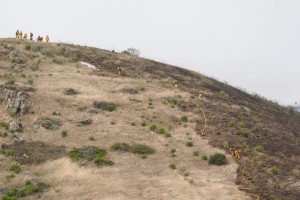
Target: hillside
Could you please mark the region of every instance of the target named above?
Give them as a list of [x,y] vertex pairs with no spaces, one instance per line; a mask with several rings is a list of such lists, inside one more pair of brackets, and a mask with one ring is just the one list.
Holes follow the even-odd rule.
[[[0,114],[1,151],[0,160],[0,191],[3,196],[15,188],[22,191],[21,199],[205,199],[258,199],[296,199],[300,194],[300,151],[299,146],[300,114],[255,95],[251,95],[225,84],[191,71],[126,54],[67,44],[45,44],[8,39],[0,39],[0,46]],[[6,102],[4,92],[8,90],[18,93],[22,92],[27,106],[22,116],[16,116],[11,109],[5,110]],[[218,152],[225,154],[228,161],[226,165],[218,166],[209,164],[205,157]],[[241,148],[242,154],[241,160],[236,160],[230,155],[229,147]],[[201,107],[205,112],[207,124],[205,137],[199,134],[204,124]],[[80,60],[97,66],[95,71],[79,62]],[[16,128],[8,126],[14,121],[23,125]],[[123,66],[122,77],[117,74],[118,66]],[[171,87],[173,80],[178,80],[178,88]],[[198,100],[199,93],[203,94],[204,100]]]

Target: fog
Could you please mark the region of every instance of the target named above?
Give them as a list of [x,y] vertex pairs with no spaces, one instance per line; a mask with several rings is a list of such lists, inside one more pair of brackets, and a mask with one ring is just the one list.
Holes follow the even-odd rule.
[[110,50],[122,51],[130,47],[139,49],[142,57],[153,59],[162,62],[190,69],[239,87],[277,101],[282,104],[289,104],[294,105],[295,100],[300,102],[300,56],[300,1],[296,0],[162,0],[94,0],[76,1],[43,0],[35,1],[31,0],[23,1],[0,0],[0,37],[14,37],[15,32],[18,28],[24,32],[33,32],[35,38],[39,35],[50,35],[50,41],[72,43],[97,47]]

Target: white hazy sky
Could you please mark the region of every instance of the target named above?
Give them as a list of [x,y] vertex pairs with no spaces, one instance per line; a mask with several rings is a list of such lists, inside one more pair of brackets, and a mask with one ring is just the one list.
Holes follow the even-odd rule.
[[44,36],[48,34],[51,40],[57,42],[66,42],[97,47],[112,50],[121,51],[129,47],[134,47],[141,50],[141,56],[186,68],[191,69],[259,94],[283,104],[292,104],[296,101],[300,102],[300,0],[294,0],[87,0],[83,1],[67,0],[30,0],[22,1],[0,0],[0,37],[14,37],[16,29],[34,33],[35,37],[39,34]]

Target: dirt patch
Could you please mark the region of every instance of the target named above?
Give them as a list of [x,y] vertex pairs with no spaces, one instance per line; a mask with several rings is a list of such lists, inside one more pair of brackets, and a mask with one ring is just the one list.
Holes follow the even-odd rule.
[[46,162],[48,160],[52,160],[60,158],[66,155],[66,150],[64,146],[61,146],[49,145],[42,142],[36,141],[38,142],[27,142],[9,145],[5,145],[5,149],[10,149],[14,151],[14,154],[16,158],[17,162],[27,165],[30,164],[38,164]]

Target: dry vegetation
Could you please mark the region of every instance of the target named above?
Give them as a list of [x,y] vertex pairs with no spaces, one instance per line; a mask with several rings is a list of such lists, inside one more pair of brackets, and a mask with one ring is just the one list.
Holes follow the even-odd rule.
[[[26,90],[33,105],[30,112],[21,117],[11,116],[5,109],[5,101],[0,99],[0,141],[5,145],[1,148],[0,163],[0,192],[3,196],[11,187],[22,188],[27,180],[31,180],[34,185],[40,182],[46,183],[48,187],[37,193],[29,193],[31,199],[157,199],[250,199],[243,190],[239,190],[238,186],[255,188],[250,192],[258,195],[263,199],[295,199],[299,194],[299,146],[298,142],[300,126],[299,115],[273,103],[246,93],[193,72],[133,56],[96,49],[64,44],[43,44],[29,43],[13,40],[0,40],[0,87],[2,93],[4,88]],[[200,91],[206,98],[201,103],[207,114],[208,121],[207,134],[204,138],[197,134],[203,124],[201,111],[189,101],[189,96],[195,100]],[[7,122],[18,119],[23,125],[22,133],[12,133],[7,130]],[[228,152],[229,145],[242,149],[242,159],[236,162]],[[215,162],[223,166],[210,165],[207,159],[215,153],[225,153],[227,162],[222,155]],[[92,60],[96,62],[98,70],[93,70],[79,63],[80,60],[94,64]],[[9,170],[14,161],[19,162],[20,172],[16,173]],[[13,144],[12,138],[16,134],[26,141],[22,144]],[[115,71],[119,65],[124,66],[124,75],[119,77]],[[177,80],[182,91],[171,88],[173,79]],[[241,177],[244,164],[246,164],[245,173],[247,184]],[[12,51],[16,52],[17,56],[10,56]],[[44,156],[46,152],[51,152],[49,156]],[[25,153],[30,158],[22,158]]]

